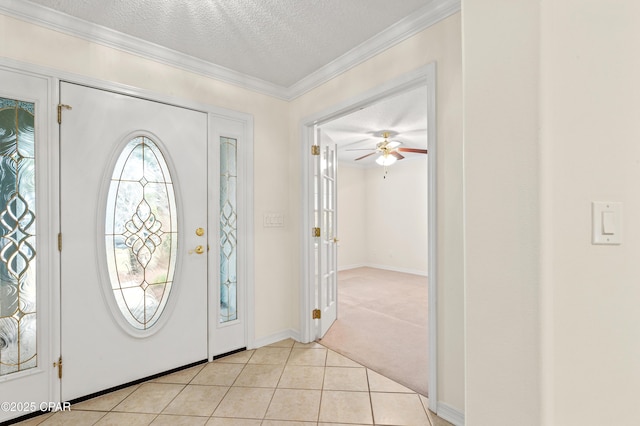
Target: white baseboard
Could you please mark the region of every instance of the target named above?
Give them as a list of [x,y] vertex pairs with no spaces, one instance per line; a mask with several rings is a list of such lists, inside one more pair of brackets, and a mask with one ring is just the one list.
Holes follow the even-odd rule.
[[367,267],[385,270],[416,275],[423,276],[428,276],[427,272],[423,270],[410,269],[406,268],[399,268],[387,265],[383,265],[367,263],[360,264],[355,264],[351,265],[339,266],[338,271],[343,271],[363,267]]
[[338,271],[342,271],[354,269],[368,266],[365,264],[361,263],[360,264],[356,264],[346,265],[343,266],[339,264]]
[[437,407],[437,415],[443,419],[451,423],[456,426],[464,426],[465,420],[464,412],[447,404],[442,402],[438,402]]
[[296,341],[300,341],[300,334],[297,330],[289,329],[271,335],[254,340],[253,347],[247,349],[254,349],[269,345],[280,341],[285,340],[290,338]]

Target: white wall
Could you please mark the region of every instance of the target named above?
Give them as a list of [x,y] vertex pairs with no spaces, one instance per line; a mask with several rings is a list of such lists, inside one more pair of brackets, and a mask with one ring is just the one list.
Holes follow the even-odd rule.
[[[321,112],[366,92],[404,74],[435,61],[437,65],[436,99],[437,109],[438,170],[438,301],[438,334],[443,337],[438,344],[438,401],[462,413],[464,405],[464,370],[463,251],[462,147],[462,99],[461,30],[460,13],[448,18],[378,55],[291,102],[291,115],[289,161],[293,177],[301,176],[301,124],[305,118]],[[290,260],[293,265],[300,265],[300,235],[295,235],[291,242],[296,247],[295,256]],[[302,194],[299,179],[291,181],[290,192],[294,194]],[[291,210],[297,212],[295,217],[301,217],[301,201],[294,201]],[[299,298],[298,289],[290,296]]]
[[[555,0],[508,2],[496,0],[463,2],[464,118],[466,227],[467,425],[640,425],[640,411],[637,400],[640,383],[640,284],[640,223],[640,82],[640,25],[640,4],[634,0],[603,1]],[[623,243],[618,246],[596,246],[591,244],[591,201],[618,201],[623,203]]]
[[463,2],[463,41],[465,216],[466,415],[466,424],[470,426],[499,425],[540,425],[539,264],[538,125],[539,5],[537,0],[511,2],[492,0],[481,2],[469,0]]
[[358,266],[367,266],[423,275],[427,275],[428,270],[427,193],[427,158],[423,157],[406,159],[388,167],[386,175],[382,167],[362,169],[340,163],[338,179],[338,221],[340,240],[338,252],[338,263],[340,269]]
[[[566,0],[560,1],[544,0],[541,17],[541,121],[542,125],[540,170],[543,175],[542,187],[543,309],[544,380],[543,397],[546,425],[613,425],[628,426],[640,424],[640,308],[640,34],[640,3],[633,0],[620,0],[609,2]],[[597,246],[591,244],[591,201],[618,201],[623,203],[623,243],[618,246]],[[600,410],[585,410],[584,403],[595,397]]]
[[338,249],[338,266],[340,270],[367,265],[367,225],[365,173],[365,169],[360,167],[351,167],[339,162],[338,171],[337,195],[338,199],[338,234],[339,238]]

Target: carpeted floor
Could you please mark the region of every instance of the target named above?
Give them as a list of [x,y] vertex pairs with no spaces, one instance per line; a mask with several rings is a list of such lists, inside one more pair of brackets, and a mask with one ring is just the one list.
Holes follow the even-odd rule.
[[320,343],[383,375],[388,377],[421,394],[428,396],[428,346],[427,277],[364,267],[339,272],[338,282],[338,318]]

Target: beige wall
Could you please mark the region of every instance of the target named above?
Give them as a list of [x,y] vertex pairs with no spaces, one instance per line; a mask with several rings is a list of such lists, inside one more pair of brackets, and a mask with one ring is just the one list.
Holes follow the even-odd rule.
[[[637,398],[640,385],[640,296],[639,275],[640,232],[637,219],[640,215],[640,84],[640,48],[639,5],[635,0],[603,1],[555,0],[508,2],[495,0],[479,2],[463,1],[464,110],[466,249],[466,334],[467,396],[466,417],[468,425],[638,425],[640,420]],[[591,245],[591,201],[617,201],[623,203],[623,243],[618,246]]]
[[[464,346],[462,204],[462,134],[461,37],[460,14],[456,14],[337,77],[303,96],[291,102],[290,138],[292,142],[289,159],[292,176],[301,176],[301,142],[300,132],[303,119],[364,93],[403,74],[435,61],[437,65],[437,97],[438,183],[438,306],[438,331],[440,336],[447,336],[438,341],[438,400],[457,410],[464,411]],[[296,233],[291,242],[297,249],[292,264],[300,264],[299,254],[300,238]],[[301,208],[299,200],[292,198],[291,210],[296,218],[301,216]],[[292,180],[290,190],[292,194],[301,194],[300,180]],[[299,296],[297,290],[292,296],[294,304]]]
[[480,2],[470,0],[463,2],[463,43],[465,210],[466,418],[466,425],[540,425],[539,379],[540,375],[539,314],[539,264],[538,131],[539,7],[537,1],[506,2],[497,0]]
[[[640,164],[640,3],[633,0],[621,0],[610,2],[568,0],[560,1],[544,0],[542,10],[541,104],[542,152],[540,169],[544,175],[542,191],[543,290],[543,339],[545,362],[543,397],[547,425],[592,425],[611,424],[627,426],[640,424],[638,401],[640,383]],[[617,201],[623,203],[623,243],[618,246],[597,246],[591,244],[591,201]],[[601,410],[585,410],[585,401],[596,400]]]
[[[439,359],[438,372],[439,400],[460,411],[464,408],[463,333],[462,159],[462,131],[461,38],[460,15],[456,14],[339,76],[301,97],[289,103],[171,67],[0,15],[0,56],[106,81],[111,81],[154,92],[253,114],[255,127],[254,205],[255,209],[255,338],[260,339],[299,328],[300,253],[301,181],[300,123],[303,118],[368,91],[396,77],[432,62],[437,62],[438,205],[439,225],[438,229],[439,271],[438,303],[441,307],[438,326],[440,335],[447,337],[440,340],[438,350]],[[262,228],[262,217],[265,212],[283,212],[285,219],[285,228]]]
[[340,240],[338,252],[338,265],[340,269],[363,265],[423,275],[427,275],[428,270],[427,187],[427,157],[408,158],[389,167],[386,174],[382,167],[360,168],[340,163],[338,171],[338,223]]
[[366,234],[367,226],[365,202],[366,202],[365,169],[358,167],[351,167],[340,163],[338,169],[338,183],[337,187],[338,205],[338,233],[339,237],[338,252],[338,268],[343,269],[366,264],[367,254],[367,245]]

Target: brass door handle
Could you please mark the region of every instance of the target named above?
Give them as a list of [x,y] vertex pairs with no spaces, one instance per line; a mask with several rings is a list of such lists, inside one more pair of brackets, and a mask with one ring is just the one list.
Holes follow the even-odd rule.
[[334,237],[333,240],[334,243],[338,243],[339,241],[340,240],[336,237]]
[[195,249],[195,253],[199,254],[203,254],[204,252],[204,247],[202,245],[198,245]]

